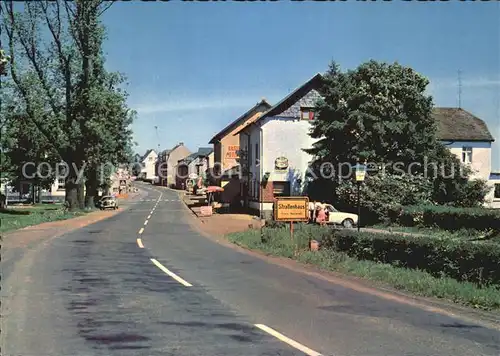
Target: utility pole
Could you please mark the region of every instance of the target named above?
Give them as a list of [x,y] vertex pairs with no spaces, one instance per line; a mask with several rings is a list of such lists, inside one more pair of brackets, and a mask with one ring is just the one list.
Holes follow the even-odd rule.
[[461,108],[462,104],[461,106],[462,89],[462,82],[461,77],[462,71],[460,70],[458,70],[458,108]]
[[158,139],[158,152],[159,154],[160,145],[158,131],[158,126],[154,126],[156,134],[156,138]]

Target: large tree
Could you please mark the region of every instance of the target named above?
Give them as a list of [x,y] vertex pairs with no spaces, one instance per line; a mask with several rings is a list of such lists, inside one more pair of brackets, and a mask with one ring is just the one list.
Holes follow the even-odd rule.
[[[102,49],[104,30],[100,20],[101,15],[112,3],[101,0],[79,0],[71,2],[59,0],[24,3],[22,11],[15,11],[13,1],[3,2],[1,6],[6,15],[3,24],[9,47],[9,73],[14,86],[14,94],[20,98],[16,110],[25,112],[21,119],[33,124],[46,141],[51,143],[59,159],[68,165],[69,170],[65,185],[66,197],[70,209],[84,208],[84,177],[93,177],[93,173],[85,172],[87,166],[95,167],[95,162],[102,160],[101,151],[93,146],[106,139],[110,134],[100,129],[109,118],[104,115],[104,107],[93,108],[93,99],[112,91],[119,93],[114,86],[109,90],[109,80],[103,68],[104,63]],[[121,134],[113,132],[111,136]]]
[[[370,174],[377,173],[380,177],[387,176],[389,180],[388,185],[378,181],[371,186],[384,190],[394,182],[393,176],[412,175],[420,178],[407,180],[407,185],[425,186],[435,191],[431,194],[436,200],[451,200],[454,192],[466,185],[470,174],[452,154],[448,152],[438,140],[436,134],[437,126],[432,114],[433,98],[425,93],[428,83],[427,79],[412,69],[396,63],[390,64],[377,62],[372,60],[361,65],[356,69],[343,72],[336,63],[332,63],[324,77],[324,84],[320,91],[323,98],[317,104],[317,119],[312,122],[310,135],[318,141],[306,151],[314,156],[313,169],[318,179],[310,186],[328,198],[337,200],[350,190],[341,185],[350,184],[355,175],[352,166],[358,163],[367,163],[371,169]],[[442,175],[442,169],[450,170],[454,166],[454,175]],[[430,196],[419,189],[415,189],[419,196]],[[321,167],[333,167],[333,172],[321,170]],[[413,200],[405,195],[405,200]],[[397,203],[397,199],[385,199],[391,200]],[[328,173],[328,178],[321,177]]]

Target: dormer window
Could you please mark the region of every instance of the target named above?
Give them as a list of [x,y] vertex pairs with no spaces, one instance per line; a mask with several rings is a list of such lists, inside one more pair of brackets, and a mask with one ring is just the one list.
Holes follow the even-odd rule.
[[315,116],[314,108],[301,107],[301,120],[305,120],[309,121],[314,120]]

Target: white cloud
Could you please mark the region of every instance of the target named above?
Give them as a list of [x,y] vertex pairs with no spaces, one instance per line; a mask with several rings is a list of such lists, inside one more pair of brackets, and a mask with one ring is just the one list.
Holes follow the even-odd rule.
[[205,110],[215,110],[239,108],[250,108],[262,99],[257,96],[253,97],[247,96],[249,97],[209,97],[193,98],[175,99],[142,101],[135,103],[132,101],[130,105],[133,108],[140,114],[144,115],[174,112],[196,111]]

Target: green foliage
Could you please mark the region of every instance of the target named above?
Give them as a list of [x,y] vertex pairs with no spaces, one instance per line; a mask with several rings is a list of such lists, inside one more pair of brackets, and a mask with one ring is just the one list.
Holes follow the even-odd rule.
[[389,211],[390,217],[392,222],[402,226],[416,226],[435,227],[450,231],[455,231],[463,229],[487,230],[490,229],[500,232],[500,211],[492,209],[478,208],[461,208],[446,206],[422,205],[419,206],[395,207]]
[[[2,139],[2,158],[7,157],[6,166],[17,178],[20,165],[27,159],[49,156],[51,160],[65,161],[70,168],[69,176],[66,181],[66,197],[71,209],[83,206],[82,182],[77,183],[74,166],[78,169],[84,167],[88,194],[95,194],[99,180],[106,181],[108,172],[101,174],[99,166],[104,163],[112,164],[127,163],[131,154],[131,134],[130,125],[135,115],[126,105],[126,94],[121,87],[125,79],[121,74],[107,72],[104,66],[105,60],[102,48],[105,32],[100,19],[103,13],[111,5],[102,0],[78,0],[73,2],[55,1],[30,2],[23,5],[22,11],[17,11],[11,3],[0,4],[5,16],[2,27],[7,36],[10,61],[8,66],[10,76],[6,84],[8,90],[2,94],[2,101],[9,103],[9,110],[19,115],[11,122],[6,130],[2,119],[2,131],[9,139]],[[49,36],[40,36],[44,32]],[[27,149],[15,149],[20,146]]]
[[312,167],[317,177],[322,177],[320,167],[325,163],[332,164],[334,170],[331,179],[320,178],[309,186],[309,193],[313,195],[322,191],[322,199],[353,206],[353,182],[354,170],[350,167],[358,162],[367,162],[377,177],[369,178],[363,187],[364,207],[378,219],[385,219],[387,208],[405,201],[415,204],[431,200],[440,204],[451,204],[459,206],[476,206],[483,202],[487,192],[484,183],[468,181],[471,173],[452,153],[437,140],[435,119],[432,115],[432,98],[425,93],[428,80],[410,68],[395,63],[391,64],[370,61],[353,70],[341,72],[340,67],[333,62],[324,76],[324,82],[320,91],[323,97],[316,105],[317,119],[312,122],[310,136],[318,141],[307,152],[315,157]]
[[[478,281],[475,283],[467,282],[444,276],[437,271],[431,274],[424,269],[416,269],[406,268],[396,258],[407,258],[411,261],[419,262],[403,249],[401,245],[406,239],[402,237],[396,242],[397,247],[392,247],[384,242],[386,238],[394,237],[390,235],[373,235],[374,240],[368,240],[362,243],[363,249],[350,240],[339,237],[345,242],[344,249],[353,244],[356,252],[351,254],[335,249],[336,239],[332,234],[331,230],[316,226],[300,226],[295,231],[294,241],[290,239],[289,230],[285,228],[264,228],[264,232],[268,238],[263,242],[258,229],[227,235],[230,241],[248,248],[257,249],[269,254],[295,259],[301,262],[315,265],[321,268],[369,279],[386,284],[394,288],[410,292],[421,296],[442,298],[477,308],[490,309],[500,309],[500,290],[498,285],[479,286],[478,283],[488,283],[484,278],[476,278],[482,271],[478,261],[467,257],[468,265],[473,268],[468,270],[469,279]],[[440,269],[439,263],[446,265],[451,274],[457,274],[456,266],[460,265],[461,256],[458,251],[456,255],[449,252],[444,241],[439,247],[431,247],[433,242],[429,241],[431,251],[448,251],[440,256],[450,256],[456,258],[455,262],[443,261],[439,262],[439,257],[431,259],[438,262],[434,265],[434,269]],[[315,252],[305,249],[310,236],[325,243],[320,251]],[[487,249],[479,247],[478,250],[470,250],[479,258],[482,254],[477,252],[487,253]],[[498,276],[498,268],[493,265],[489,270]],[[381,245],[386,247],[388,252],[384,253],[377,242],[382,239]],[[386,261],[392,256],[395,260],[385,263],[377,261]],[[414,238],[410,245],[414,246],[418,239]],[[499,261],[490,255],[493,264]],[[364,261],[361,257],[370,258]]]
[[[411,175],[407,174],[402,175],[381,174],[367,177],[360,188],[361,194],[361,198],[360,203],[364,210],[362,215],[364,225],[372,221],[367,221],[367,216],[374,220],[388,220],[387,212],[395,207],[402,205],[409,205],[425,203],[430,201],[432,190],[432,186],[430,182],[422,176]],[[337,188],[338,206],[347,207],[355,207],[357,204],[357,190],[356,183],[351,180],[345,180],[340,183]]]
[[73,218],[82,215],[82,212],[71,213],[64,210],[57,206],[51,205],[44,205],[31,207],[28,209],[19,209],[11,208],[0,211],[0,218],[2,222],[0,226],[0,232],[3,233],[14,230],[51,221],[64,220]]
[[410,68],[404,67],[398,64],[388,64],[371,61],[360,66],[355,70],[343,73],[333,62],[324,77],[325,81],[321,93],[324,98],[317,105],[318,119],[313,121],[310,136],[319,140],[308,152],[318,157],[319,161],[332,162],[336,168],[340,164],[361,161],[382,162],[387,163],[402,162],[405,166],[412,162],[422,161],[427,152],[435,146],[436,125],[431,115],[432,105],[432,98],[424,94],[428,80]]
[[347,253],[351,257],[363,260],[370,260],[382,263],[387,263],[406,268],[424,270],[438,277],[444,276],[453,278],[460,281],[468,281],[481,285],[500,284],[500,245],[496,244],[478,243],[462,240],[439,239],[434,237],[414,237],[395,234],[387,234],[347,231],[337,232],[324,242],[326,248]]

